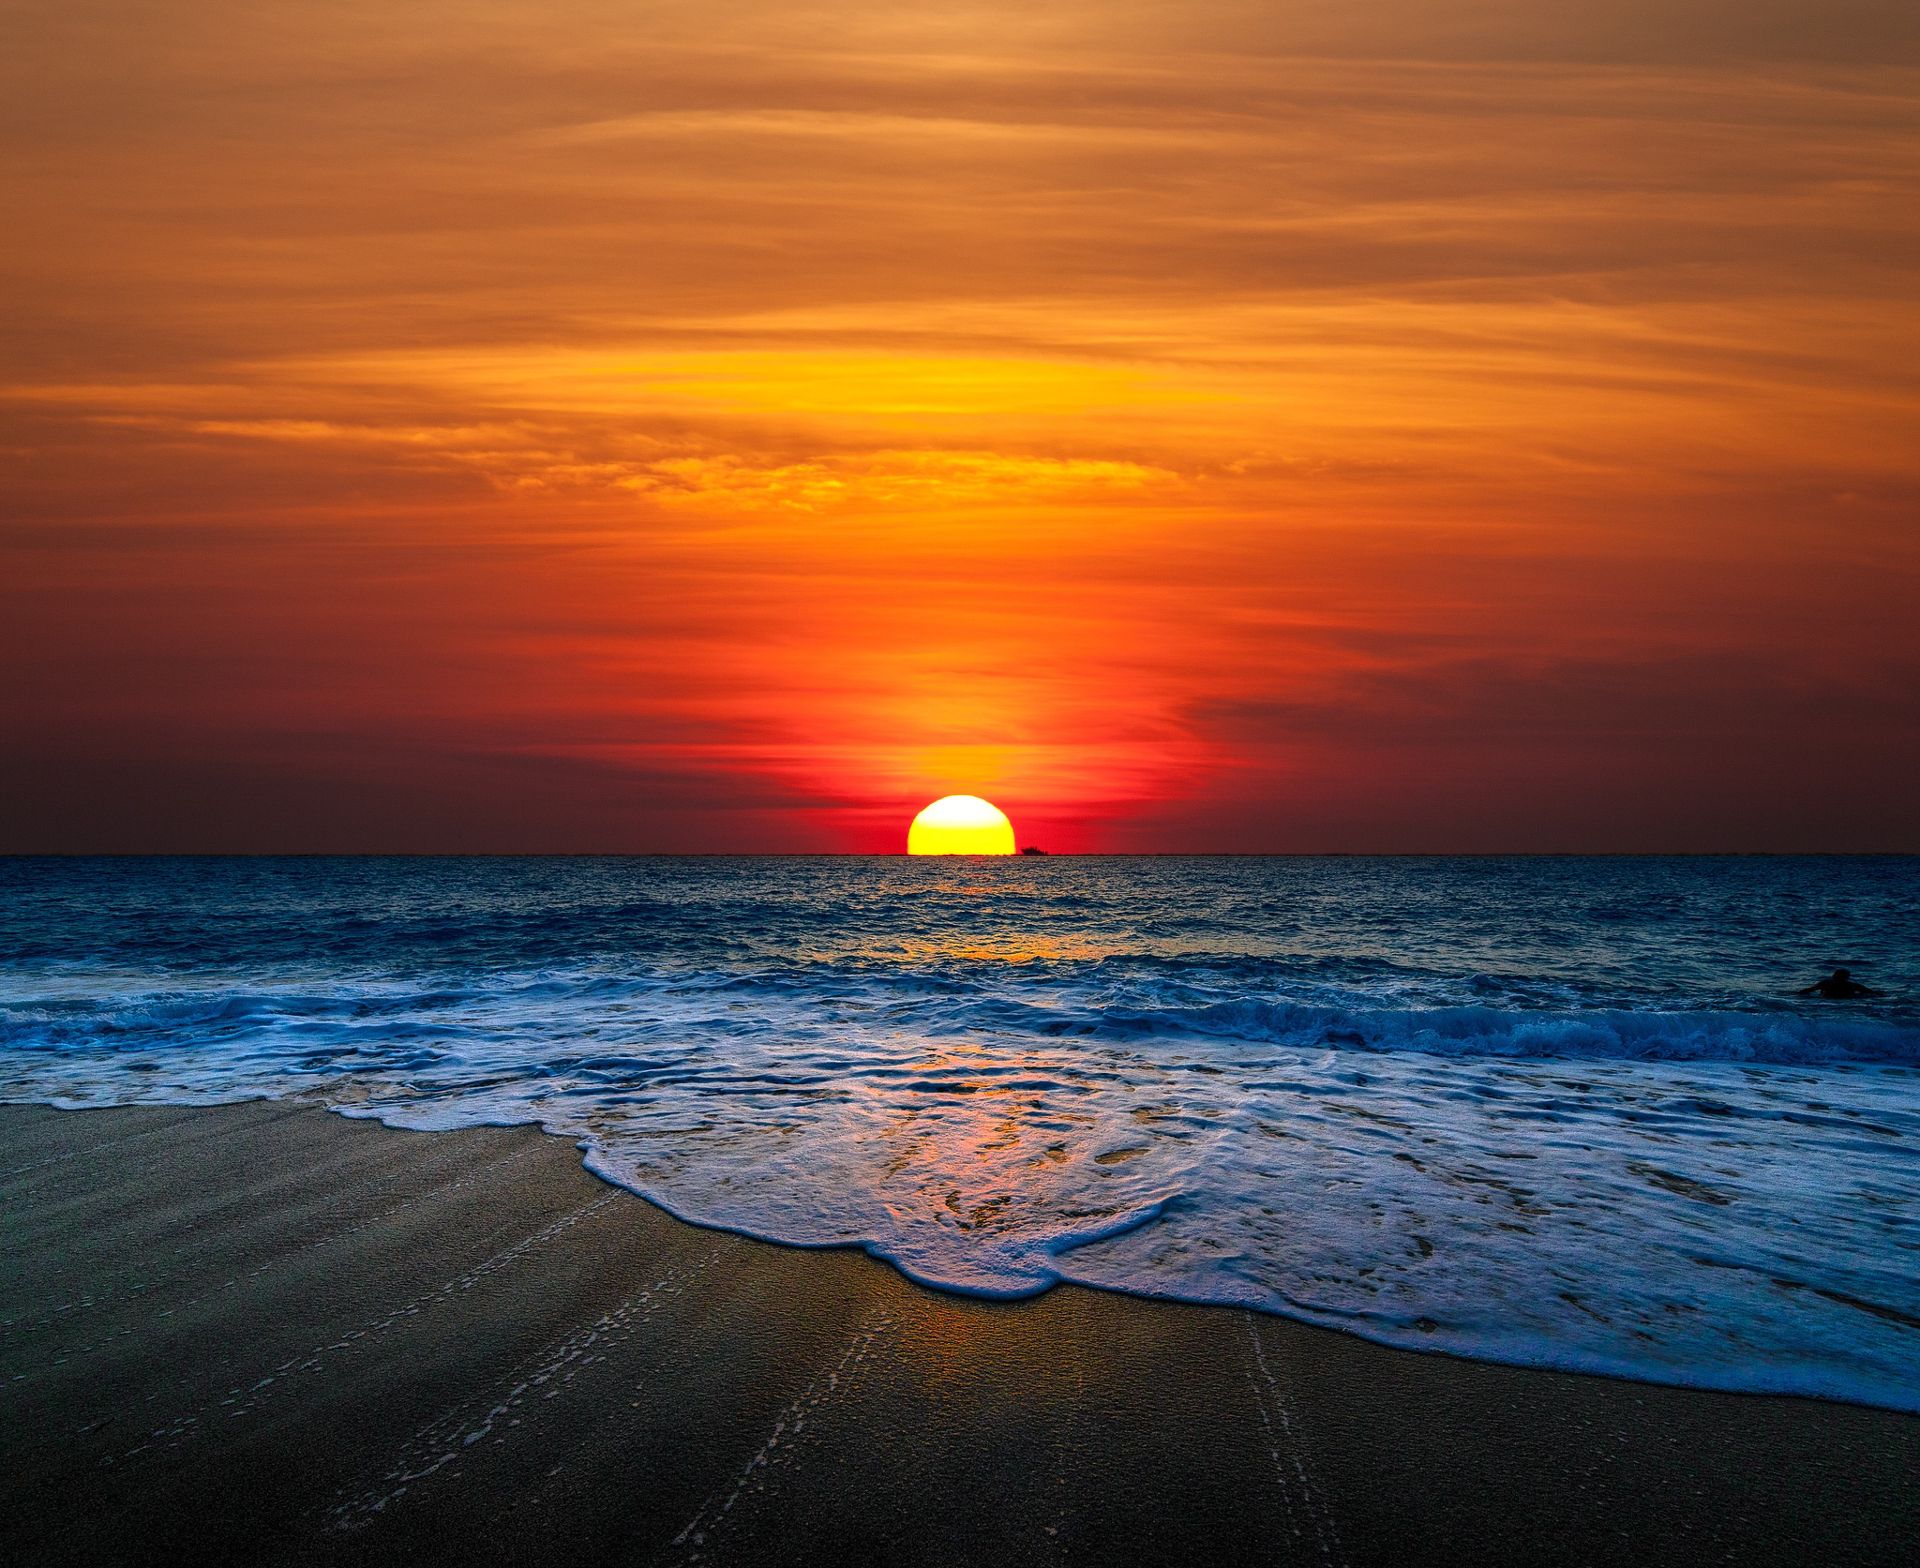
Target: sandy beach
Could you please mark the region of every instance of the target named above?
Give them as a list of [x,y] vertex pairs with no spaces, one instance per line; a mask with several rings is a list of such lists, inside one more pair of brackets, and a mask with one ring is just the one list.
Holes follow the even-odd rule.
[[1841,1404],[1707,1394],[1395,1351],[1270,1317],[1062,1288],[1029,1303],[993,1304],[925,1291],[864,1254],[792,1250],[687,1226],[584,1172],[571,1145],[526,1128],[408,1134],[285,1103],[207,1109],[0,1110],[6,1265],[0,1288],[8,1417],[0,1427],[0,1555],[10,1562],[1074,1562],[1898,1562],[1920,1528],[1920,1420]]

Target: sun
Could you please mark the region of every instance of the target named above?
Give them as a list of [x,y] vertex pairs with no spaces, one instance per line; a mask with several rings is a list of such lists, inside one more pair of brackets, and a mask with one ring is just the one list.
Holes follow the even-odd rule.
[[988,801],[972,795],[951,795],[932,802],[915,817],[908,834],[909,855],[1011,855],[1016,851],[1012,826],[1006,815]]

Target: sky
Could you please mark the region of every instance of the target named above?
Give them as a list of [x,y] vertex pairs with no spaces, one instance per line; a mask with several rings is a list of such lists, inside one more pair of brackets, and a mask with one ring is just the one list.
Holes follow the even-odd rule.
[[934,796],[986,795],[1045,848],[1120,852],[1920,850],[1920,11],[1905,0],[1481,0],[1062,0],[1049,4],[754,0],[196,0],[6,0],[0,84],[0,546],[0,851],[890,851]]

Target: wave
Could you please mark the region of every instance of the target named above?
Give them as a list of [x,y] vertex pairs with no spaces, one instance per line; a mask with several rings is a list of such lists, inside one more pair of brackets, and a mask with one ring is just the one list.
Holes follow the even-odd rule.
[[984,1295],[1025,1296],[1065,1280],[1152,1296],[1257,1308],[1423,1348],[1719,1387],[1813,1393],[1919,1410],[1920,1014],[1900,999],[1835,1005],[1778,994],[1813,966],[1884,956],[1867,977],[1887,992],[1920,991],[1912,864],[1248,863],[1085,865],[993,871],[858,863],[320,864],[9,868],[21,896],[0,906],[0,1099],[76,1105],[299,1099],[413,1128],[530,1122],[580,1142],[595,1170],[690,1220],[794,1245],[862,1247],[932,1286]]
[[[110,1040],[227,1041],[252,1033],[459,1035],[508,1026],[544,1033],[587,1024],[634,1040],[711,1030],[785,1032],[831,1025],[916,1031],[941,1038],[983,1033],[1134,1043],[1183,1040],[1364,1053],[1410,1052],[1459,1058],[1722,1062],[1776,1065],[1920,1065],[1920,1025],[1831,1003],[1738,1008],[1585,1007],[1464,1002],[1389,1007],[1355,997],[1355,984],[1316,983],[1319,999],[1224,994],[1218,964],[1210,961],[1175,973],[1105,962],[1029,966],[985,979],[944,967],[813,964],[759,970],[435,976],[425,985],[389,980],[229,989],[205,984],[190,989],[99,986],[72,972],[44,974],[31,993],[0,1002],[0,1047],[31,1050]],[[1527,982],[1471,976],[1450,983],[1458,991],[1514,991]]]
[[1004,1003],[982,1010],[990,1024],[1048,1035],[1081,1034],[1110,1038],[1187,1035],[1206,1039],[1371,1052],[1407,1051],[1457,1057],[1755,1062],[1776,1065],[1831,1065],[1851,1062],[1920,1065],[1920,1028],[1868,1018],[1825,1018],[1785,1012],[1697,1011],[1519,1011],[1488,1006],[1445,1006],[1405,1009],[1349,1008],[1241,998],[1190,1006],[1063,1009]]

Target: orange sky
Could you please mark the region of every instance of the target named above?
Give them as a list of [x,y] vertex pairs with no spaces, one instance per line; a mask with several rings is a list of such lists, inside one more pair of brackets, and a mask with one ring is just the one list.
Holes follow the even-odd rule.
[[1910,4],[1216,0],[939,5],[481,0],[47,4],[15,8],[0,74],[0,172],[11,237],[0,263],[0,850],[898,849],[915,809],[947,792],[988,795],[1028,840],[1067,850],[1920,849],[1920,440],[1920,25]]

